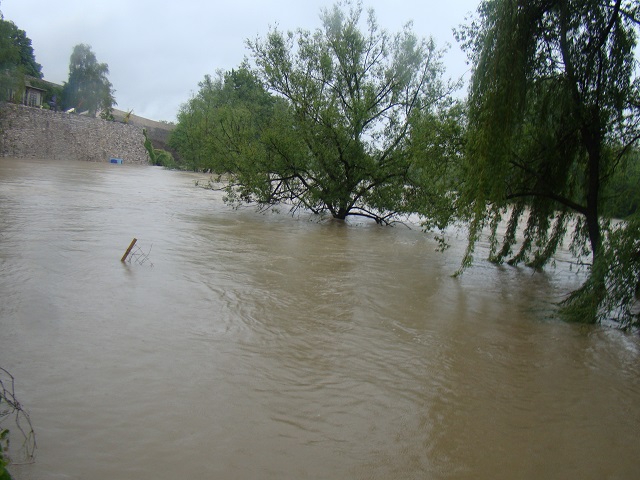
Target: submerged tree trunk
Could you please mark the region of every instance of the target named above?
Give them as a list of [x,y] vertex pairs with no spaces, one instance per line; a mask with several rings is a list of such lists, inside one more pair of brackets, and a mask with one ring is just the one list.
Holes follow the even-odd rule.
[[343,220],[346,219],[347,215],[348,215],[349,211],[347,208],[341,207],[337,210],[333,210],[333,217],[337,219]]

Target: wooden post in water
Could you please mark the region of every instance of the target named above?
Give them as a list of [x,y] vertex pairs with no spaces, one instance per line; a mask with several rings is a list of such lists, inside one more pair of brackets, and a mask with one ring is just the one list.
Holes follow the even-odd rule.
[[135,239],[134,237],[129,246],[120,261],[124,263],[127,257],[131,251],[137,241],[136,237]]

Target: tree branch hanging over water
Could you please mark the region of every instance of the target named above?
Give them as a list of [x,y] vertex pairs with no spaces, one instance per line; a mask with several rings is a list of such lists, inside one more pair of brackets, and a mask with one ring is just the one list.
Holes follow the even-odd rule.
[[[463,265],[470,264],[475,243],[487,222],[492,230],[490,258],[495,262],[526,263],[537,268],[544,266],[554,255],[570,223],[576,222],[572,248],[575,253],[590,251],[593,266],[587,284],[567,300],[564,310],[572,319],[589,322],[615,317],[624,324],[638,322],[638,316],[632,313],[640,272],[640,246],[637,239],[638,210],[624,222],[612,222],[602,214],[607,190],[612,178],[637,164],[640,120],[640,81],[634,56],[637,44],[639,4],[632,1],[568,0],[486,0],[481,3],[476,20],[456,32],[468,51],[474,68],[469,100],[469,153],[467,161],[468,180],[464,197],[472,212],[468,251]],[[507,232],[500,247],[495,229],[504,215],[509,217]],[[518,253],[511,257],[516,241],[515,230],[520,222],[524,222],[524,240]],[[627,259],[624,268],[615,267],[620,258]]]

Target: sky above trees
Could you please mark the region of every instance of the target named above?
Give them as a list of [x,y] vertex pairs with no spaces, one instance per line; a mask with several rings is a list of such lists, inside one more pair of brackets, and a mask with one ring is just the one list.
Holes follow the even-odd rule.
[[[228,70],[238,66],[249,53],[244,42],[266,33],[272,24],[285,31],[300,28],[311,30],[320,27],[320,9],[335,4],[333,0],[271,0],[260,2],[249,0],[210,3],[193,0],[166,3],[148,0],[116,0],[88,3],[84,0],[67,0],[60,2],[45,0],[1,0],[0,8],[6,20],[12,20],[32,40],[36,61],[41,64],[45,80],[60,83],[68,80],[69,59],[75,45],[82,43],[90,45],[100,61],[108,63],[118,108],[152,119],[174,121],[180,105],[188,100],[206,74],[213,74],[219,69]],[[431,0],[363,0],[364,8],[373,8],[381,27],[395,34],[408,21],[413,21],[415,34],[434,37],[439,47],[451,46],[443,59],[449,76],[469,78],[466,57],[453,37],[452,29],[465,22],[465,17],[476,10],[479,0],[456,0],[450,3]]]

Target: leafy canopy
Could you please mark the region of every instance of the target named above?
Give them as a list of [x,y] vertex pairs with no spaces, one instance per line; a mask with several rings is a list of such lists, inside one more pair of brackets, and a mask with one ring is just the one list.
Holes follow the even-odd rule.
[[11,21],[5,20],[0,11],[0,100],[18,100],[24,90],[24,76],[27,75],[40,79],[42,78],[41,65],[36,62],[30,39],[26,36],[26,32],[20,29]]
[[[322,10],[322,27],[314,32],[300,30],[286,34],[273,27],[266,36],[246,42],[256,66],[251,77],[260,80],[252,88],[259,96],[231,106],[211,124],[211,116],[197,121],[217,143],[218,154],[229,160],[221,167],[230,175],[229,199],[254,202],[264,206],[284,204],[318,213],[326,212],[339,219],[354,215],[370,217],[387,224],[396,214],[419,210],[442,224],[451,213],[450,208],[443,212],[439,193],[447,188],[443,176],[455,142],[445,142],[430,136],[435,125],[445,128],[461,110],[451,106],[447,99],[454,86],[442,79],[441,53],[432,39],[420,39],[412,32],[410,24],[394,36],[379,28],[372,10],[363,20],[361,3],[347,2]],[[206,84],[201,86],[198,103],[204,104]],[[259,115],[251,106],[260,98]],[[264,84],[270,96],[260,91]],[[415,129],[415,142],[410,135]]]
[[266,123],[272,114],[273,106],[277,99],[266,91],[256,76],[247,65],[243,64],[237,69],[224,73],[219,70],[213,79],[209,74],[198,84],[199,90],[188,102],[182,105],[178,114],[178,123],[170,138],[170,144],[194,170],[209,170],[221,173],[236,170],[235,164],[239,149],[237,143],[241,141],[243,131],[245,137],[254,138],[259,136],[260,127]]
[[[591,282],[593,309],[578,308],[580,321],[593,321],[611,313],[610,295],[616,282],[630,283],[638,281],[638,266],[611,275],[598,273],[607,270],[603,259],[637,249],[631,235],[633,221],[613,226],[601,215],[607,186],[616,173],[628,166],[640,138],[640,86],[634,57],[637,41],[639,5],[631,0],[485,0],[479,6],[477,19],[458,33],[473,63],[473,75],[469,100],[469,154],[466,166],[465,200],[471,211],[471,228],[465,265],[471,261],[471,253],[483,227],[488,224],[491,228],[491,259],[499,263],[507,259],[513,264],[524,262],[534,267],[541,267],[547,263],[563,239],[571,221],[575,222],[572,247],[577,254],[591,253],[593,264]],[[622,311],[633,303],[633,292],[628,291],[613,310]],[[524,239],[515,255],[516,234],[520,223],[524,223]],[[507,218],[506,232],[499,241],[497,229],[503,217]],[[585,297],[575,294],[568,302],[577,306]]]
[[2,39],[0,41],[3,47],[0,51],[0,64],[5,65],[20,66],[24,74],[41,79],[42,77],[42,66],[36,62],[31,39],[27,37],[26,32],[20,29],[11,21],[4,20],[0,15],[0,30]]
[[98,63],[97,59],[90,46],[85,44],[78,44],[74,48],[70,58],[69,71],[69,81],[64,85],[63,98],[65,108],[74,108],[79,111],[88,111],[90,115],[95,116],[100,109],[103,117],[110,118],[113,106],[117,104],[113,96],[114,92],[112,85],[108,78],[109,69],[107,63]]

